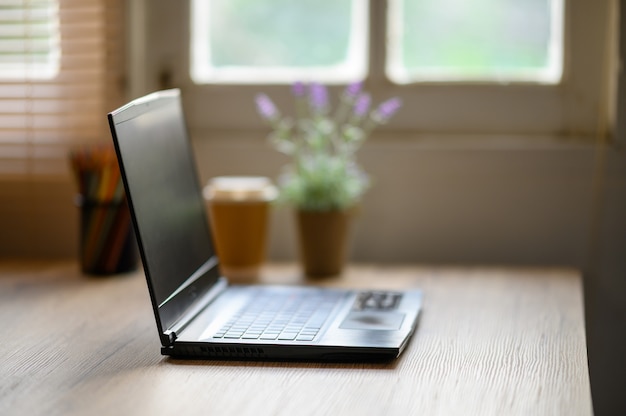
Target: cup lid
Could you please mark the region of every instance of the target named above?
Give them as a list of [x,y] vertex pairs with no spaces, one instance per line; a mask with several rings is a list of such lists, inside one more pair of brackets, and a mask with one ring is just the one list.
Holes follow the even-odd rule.
[[270,201],[276,198],[277,194],[277,190],[269,178],[258,176],[222,176],[212,178],[204,189],[203,194],[206,199],[220,201],[235,201],[239,202],[254,201]]

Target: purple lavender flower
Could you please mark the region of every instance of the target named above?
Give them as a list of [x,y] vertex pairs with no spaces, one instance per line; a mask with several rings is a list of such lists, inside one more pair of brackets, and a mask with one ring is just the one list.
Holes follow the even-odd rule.
[[297,81],[292,86],[292,93],[295,97],[299,98],[305,96],[306,94],[306,86],[303,82]]
[[272,101],[267,95],[263,94],[258,94],[255,99],[255,100],[259,114],[264,118],[268,120],[272,120],[276,119],[279,115],[278,111]]
[[324,112],[328,107],[328,94],[327,90],[325,86],[319,83],[312,83],[309,88],[310,96],[310,105],[313,110],[320,113]]
[[356,117],[361,118],[365,116],[369,110],[371,99],[370,95],[366,93],[359,95],[354,106],[353,112]]
[[349,84],[344,91],[345,96],[351,99],[352,99],[356,98],[361,91],[362,89],[363,83],[360,81]]
[[401,99],[396,97],[388,100],[380,104],[374,113],[374,117],[380,122],[385,122],[389,120],[397,111],[401,107],[402,103]]

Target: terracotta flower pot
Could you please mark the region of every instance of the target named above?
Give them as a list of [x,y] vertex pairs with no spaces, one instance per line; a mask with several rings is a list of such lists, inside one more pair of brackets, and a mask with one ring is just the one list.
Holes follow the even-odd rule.
[[312,277],[319,277],[337,275],[342,272],[346,259],[348,240],[348,233],[351,211],[297,211],[297,218],[300,248],[300,254],[305,274]]

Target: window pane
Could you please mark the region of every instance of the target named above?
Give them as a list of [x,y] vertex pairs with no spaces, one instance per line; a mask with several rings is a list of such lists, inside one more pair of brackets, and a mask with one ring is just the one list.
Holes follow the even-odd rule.
[[0,6],[0,79],[50,79],[55,77],[59,71],[60,57],[58,2],[50,0],[12,0],[3,2]]
[[288,0],[193,0],[191,10],[192,21],[191,40],[191,74],[194,81],[199,83],[218,82],[290,82],[297,79],[313,78],[320,80],[341,82],[361,78],[365,75],[367,40],[367,0],[303,0],[295,2]]
[[493,81],[497,82],[524,81],[547,83],[559,83],[562,73],[563,5],[562,0],[390,0],[389,19],[390,40],[387,70],[388,75],[394,82],[403,83],[418,81]]

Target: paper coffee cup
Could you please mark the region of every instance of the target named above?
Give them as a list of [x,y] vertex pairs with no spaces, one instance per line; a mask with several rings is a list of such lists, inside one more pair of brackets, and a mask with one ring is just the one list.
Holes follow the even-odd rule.
[[204,195],[207,205],[214,243],[219,260],[222,274],[233,280],[253,280],[257,278],[261,267],[265,260],[270,203],[277,197],[277,190],[268,177],[235,176],[223,176],[212,178],[204,189]]

